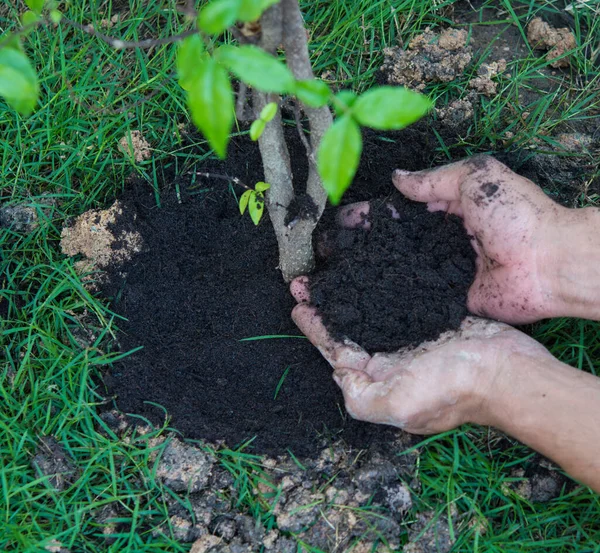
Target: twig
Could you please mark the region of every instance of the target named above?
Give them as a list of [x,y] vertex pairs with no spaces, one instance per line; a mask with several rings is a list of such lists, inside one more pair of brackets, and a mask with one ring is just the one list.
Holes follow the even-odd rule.
[[196,172],[196,176],[197,175],[204,178],[211,178],[223,180],[231,182],[244,188],[247,190],[252,190],[251,188],[242,182],[239,178],[221,174],[217,174],[208,172]]
[[297,129],[301,140],[306,150],[307,156],[310,164],[314,167],[316,167],[316,163],[313,151],[305,135],[304,130],[301,119],[300,106],[297,100],[294,104],[294,112],[296,124]]
[[65,23],[92,36],[100,39],[108,44],[112,47],[118,50],[125,49],[136,49],[134,48],[146,49],[179,41],[184,39],[197,33],[197,29],[191,29],[176,35],[159,39],[147,39],[133,42],[114,38],[99,32],[90,25],[83,25],[63,16],[60,23]]
[[244,122],[248,120],[248,118],[246,115],[247,91],[247,85],[242,81],[240,81],[238,91],[236,105],[236,116],[238,120]]

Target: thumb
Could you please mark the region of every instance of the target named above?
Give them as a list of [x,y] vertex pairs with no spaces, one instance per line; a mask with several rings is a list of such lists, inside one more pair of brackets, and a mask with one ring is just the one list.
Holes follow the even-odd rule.
[[410,172],[397,169],[393,172],[392,179],[394,185],[400,192],[412,200],[422,202],[456,201],[460,199],[460,186],[470,173],[469,159],[443,166],[439,168],[415,172]]

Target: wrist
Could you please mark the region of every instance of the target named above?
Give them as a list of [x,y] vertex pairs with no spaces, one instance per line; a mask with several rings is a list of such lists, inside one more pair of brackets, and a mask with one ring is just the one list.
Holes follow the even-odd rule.
[[538,259],[539,273],[544,281],[548,283],[545,288],[549,291],[547,299],[547,316],[552,317],[566,316],[600,320],[600,247],[596,239],[600,234],[600,209],[590,207],[579,209],[571,209],[563,208],[540,229],[543,242]]

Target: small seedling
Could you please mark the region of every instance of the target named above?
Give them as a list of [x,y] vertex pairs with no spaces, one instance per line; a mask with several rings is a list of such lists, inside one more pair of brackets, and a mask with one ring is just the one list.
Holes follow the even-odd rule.
[[239,202],[240,213],[243,215],[247,208],[251,218],[255,225],[258,225],[263,215],[265,199],[264,194],[270,187],[269,183],[262,182],[258,182],[255,186],[254,190],[250,189],[245,191],[241,196]]

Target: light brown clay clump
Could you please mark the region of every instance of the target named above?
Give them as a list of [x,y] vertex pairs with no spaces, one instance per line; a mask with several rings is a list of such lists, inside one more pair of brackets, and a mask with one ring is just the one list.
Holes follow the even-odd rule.
[[506,60],[501,59],[496,62],[486,63],[482,63],[479,67],[477,71],[478,76],[472,79],[469,83],[469,87],[486,96],[489,97],[496,95],[497,91],[497,83],[491,79],[495,77],[506,70]]
[[550,66],[556,68],[569,67],[569,56],[564,57],[557,59],[566,52],[575,48],[576,44],[574,34],[567,28],[554,28],[537,16],[529,24],[527,28],[527,38],[531,46],[536,49],[542,49],[549,50],[545,58],[550,62]]
[[144,161],[151,158],[151,147],[139,130],[131,131],[129,136],[124,136],[119,142],[120,149],[126,154],[135,159],[136,162]]
[[385,59],[384,64],[381,69],[388,75],[388,83],[402,85],[421,91],[429,82],[450,82],[462,74],[472,58],[471,50],[466,45],[468,35],[465,30],[447,29],[440,34],[435,33],[428,28],[424,33],[414,38],[408,45],[407,50],[397,47],[384,49]]
[[108,210],[91,210],[78,217],[73,225],[62,230],[61,237],[61,248],[63,253],[69,256],[82,254],[85,259],[75,262],[75,268],[80,273],[86,272],[94,268],[102,269],[114,263],[118,264],[130,259],[133,254],[141,251],[142,243],[141,236],[134,230],[122,230],[116,235],[111,227],[123,213],[122,205],[117,201]]

